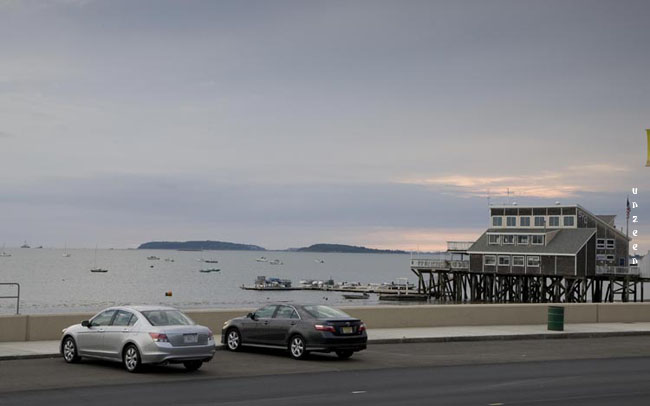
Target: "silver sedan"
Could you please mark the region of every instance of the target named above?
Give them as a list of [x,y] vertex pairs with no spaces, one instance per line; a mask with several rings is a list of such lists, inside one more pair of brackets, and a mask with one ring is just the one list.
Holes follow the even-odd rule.
[[196,370],[213,358],[216,349],[212,331],[206,327],[198,325],[180,311],[171,307],[151,306],[125,306],[105,309],[91,319],[64,329],[59,350],[67,363],[77,362],[83,357],[117,361],[121,361],[129,372],[137,372],[143,364],[156,364],[183,363],[188,370]]

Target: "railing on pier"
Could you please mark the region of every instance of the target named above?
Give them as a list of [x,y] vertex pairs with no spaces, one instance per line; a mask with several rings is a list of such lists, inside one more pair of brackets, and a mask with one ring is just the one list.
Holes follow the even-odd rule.
[[447,241],[447,251],[452,252],[463,252],[468,250],[474,243],[475,242],[469,241]]
[[616,266],[596,265],[596,275],[629,275],[636,276],[640,275],[640,270],[638,267],[620,266]]
[[432,259],[411,259],[411,267],[414,268],[424,269],[441,270],[469,270],[469,261],[465,260],[454,260]]
[[16,288],[16,295],[14,296],[0,296],[0,299],[16,299],[16,314],[19,314],[20,307],[20,284],[18,283],[0,283],[0,286],[15,286]]

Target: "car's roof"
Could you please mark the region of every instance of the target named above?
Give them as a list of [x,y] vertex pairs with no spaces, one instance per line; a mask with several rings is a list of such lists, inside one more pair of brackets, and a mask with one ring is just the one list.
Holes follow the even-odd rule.
[[108,309],[125,310],[134,310],[140,312],[144,311],[167,310],[179,310],[173,307],[157,305],[124,305],[120,306],[113,306]]

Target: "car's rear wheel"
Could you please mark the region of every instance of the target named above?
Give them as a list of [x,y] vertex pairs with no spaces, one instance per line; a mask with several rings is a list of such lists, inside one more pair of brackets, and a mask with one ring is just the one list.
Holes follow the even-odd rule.
[[138,372],[141,368],[141,359],[139,351],[135,345],[130,344],[124,349],[123,356],[123,363],[128,372],[132,372],[133,373]]
[[241,348],[241,338],[240,331],[235,328],[231,328],[233,329],[228,330],[226,336],[226,345],[228,350],[233,351],[239,351]]
[[303,337],[299,335],[295,335],[290,339],[289,346],[289,351],[292,358],[297,359],[303,359],[307,357],[308,353],[306,350],[306,343]]
[[188,361],[183,363],[185,368],[189,371],[195,371],[199,369],[200,369],[203,364],[203,362],[201,361]]
[[341,351],[336,351],[336,355],[341,359],[348,359],[353,355],[353,351],[347,350],[339,350]]
[[72,337],[69,336],[64,339],[62,347],[62,352],[64,360],[68,363],[74,363],[79,362],[81,358],[78,354],[76,343]]

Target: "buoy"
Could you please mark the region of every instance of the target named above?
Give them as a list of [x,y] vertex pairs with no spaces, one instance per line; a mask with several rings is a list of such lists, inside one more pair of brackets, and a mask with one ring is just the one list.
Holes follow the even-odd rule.
[[167,291],[166,293],[165,291],[165,296],[170,297],[172,296],[172,291]]
[[152,265],[150,265],[150,268],[154,268],[154,266]]

